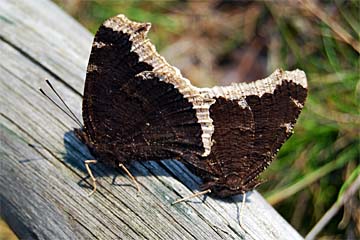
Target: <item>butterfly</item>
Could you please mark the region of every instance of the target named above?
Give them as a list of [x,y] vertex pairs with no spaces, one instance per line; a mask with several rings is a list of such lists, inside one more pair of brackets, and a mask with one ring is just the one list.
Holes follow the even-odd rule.
[[[291,71],[277,70],[267,78],[249,83],[238,83],[227,86],[217,86],[210,88],[200,88],[193,86],[189,80],[183,77],[178,69],[172,66],[157,52],[154,46],[146,36],[152,24],[133,22],[123,15],[118,15],[105,21],[98,30],[94,39],[87,69],[83,100],[83,127],[76,130],[76,134],[88,147],[97,160],[115,167],[121,166],[132,177],[124,165],[134,161],[138,161],[175,159],[180,161],[203,180],[202,190],[220,197],[226,197],[251,190],[259,184],[258,176],[272,162],[283,143],[290,137],[297,119],[304,105],[307,94],[307,80],[304,72],[299,70]],[[94,178],[87,165],[88,170],[94,181],[94,191],[96,187]]]

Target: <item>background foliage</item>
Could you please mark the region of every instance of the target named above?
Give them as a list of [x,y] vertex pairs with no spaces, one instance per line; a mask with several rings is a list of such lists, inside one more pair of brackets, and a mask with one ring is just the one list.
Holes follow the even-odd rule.
[[[161,53],[170,63],[180,68],[183,74],[198,86],[226,85],[231,82],[250,81],[265,77],[279,67],[290,70],[300,68],[306,72],[309,83],[309,97],[296,127],[294,135],[282,148],[276,160],[262,176],[267,182],[257,188],[267,199],[301,234],[306,235],[331,207],[343,199],[344,193],[359,175],[360,171],[359,162],[359,96],[360,6],[360,1],[283,1],[263,2],[241,1],[232,2],[218,0],[206,1],[105,1],[56,0],[55,2],[66,10],[93,33],[104,20],[119,13],[123,13],[133,20],[152,22],[150,37]],[[329,222],[318,236],[322,238],[360,238],[360,194],[358,188],[337,214],[333,217],[328,218]]]

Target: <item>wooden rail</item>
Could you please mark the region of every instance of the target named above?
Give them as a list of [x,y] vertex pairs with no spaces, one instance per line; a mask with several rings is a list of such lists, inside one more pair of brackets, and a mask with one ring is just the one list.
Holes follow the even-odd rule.
[[89,198],[90,182],[85,171],[83,160],[91,158],[84,145],[77,141],[71,129],[77,125],[42,97],[38,90],[39,86],[46,89],[43,79],[49,78],[73,110],[77,116],[81,116],[81,99],[87,62],[92,42],[92,35],[53,3],[45,0],[30,1],[24,0],[2,0],[0,6],[0,150],[1,154],[0,171],[0,193],[1,215],[21,239],[302,239],[298,233],[255,191],[248,194],[243,217],[245,228],[239,226],[239,214],[241,203],[241,196],[236,196],[225,201],[208,197],[203,201],[199,198],[173,206],[169,205],[174,199],[194,193],[199,185],[200,180],[189,172],[182,164],[174,161],[135,163],[129,169],[136,176],[141,186],[142,193],[138,194],[129,178],[120,170],[107,168],[99,164],[93,167],[94,173],[98,179],[98,191]]

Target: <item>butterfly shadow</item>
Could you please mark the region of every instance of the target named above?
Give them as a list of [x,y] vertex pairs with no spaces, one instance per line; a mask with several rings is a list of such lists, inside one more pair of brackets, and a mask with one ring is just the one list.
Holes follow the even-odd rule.
[[[199,180],[201,184],[201,181],[198,177],[194,175],[181,163],[175,160],[165,160],[163,161],[145,161],[147,162],[132,161],[130,164],[126,165],[129,171],[135,178],[139,176],[147,176],[151,175],[158,176],[164,176],[174,178],[185,184],[192,191],[199,189]],[[65,163],[76,169],[84,174],[82,179],[78,183],[79,186],[92,189],[90,176],[86,169],[85,162],[86,160],[99,160],[94,158],[85,144],[80,141],[76,136],[73,130],[72,130],[65,133],[63,138],[65,149],[63,156]],[[128,177],[124,171],[120,167],[116,168],[107,165],[99,161],[98,163],[90,165],[91,170],[95,177],[95,178],[112,177],[111,185],[122,187],[135,187],[135,184],[124,184],[116,180],[117,177],[122,175]],[[181,174],[186,170],[186,175]]]
[[[86,145],[81,142],[75,135],[74,131],[72,130],[65,133],[63,139],[64,140],[65,152],[63,156],[64,161],[72,167],[83,173],[83,177],[78,181],[78,185],[82,187],[91,189],[92,188],[90,176],[86,168],[85,161],[88,160],[97,160],[90,152]],[[135,187],[131,184],[125,184],[119,183],[115,180],[119,175],[126,174],[119,168],[114,168],[103,163],[98,161],[96,164],[89,164],[90,168],[95,178],[112,177],[111,184],[115,186],[128,187]],[[131,167],[129,170],[131,171]]]
[[[202,181],[199,177],[195,175],[181,162],[174,160],[163,160],[161,161],[147,161],[143,162],[135,161],[126,166],[131,173],[135,178],[139,176],[148,176],[152,175],[169,177],[177,180],[186,186],[190,190],[193,192],[199,191]],[[77,184],[82,187],[92,189],[90,177],[85,166],[85,161],[95,159],[91,154],[86,145],[81,142],[75,135],[74,131],[69,131],[64,134],[64,140],[65,152],[63,156],[64,161],[83,173],[84,177]],[[93,173],[96,178],[108,177],[112,177],[111,184],[117,187],[131,187],[135,188],[135,184],[124,184],[116,180],[117,177],[122,175],[128,177],[122,169],[109,166],[98,161],[97,165],[93,163],[90,167]],[[228,203],[242,203],[242,195],[240,194],[230,198],[219,198],[215,196],[211,196],[205,195],[204,197],[191,199],[186,201],[196,204],[203,204],[206,200],[209,197]],[[247,197],[251,195],[251,191],[246,194],[246,202],[250,201]]]

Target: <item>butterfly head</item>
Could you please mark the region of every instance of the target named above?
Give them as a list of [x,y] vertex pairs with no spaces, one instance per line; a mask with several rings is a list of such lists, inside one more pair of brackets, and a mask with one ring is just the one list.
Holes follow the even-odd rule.
[[259,183],[259,182],[256,178],[254,179],[249,179],[245,180],[241,174],[236,173],[232,173],[223,177],[215,179],[211,181],[209,181],[202,185],[201,189],[211,189],[211,192],[217,196],[222,198],[235,195],[237,194],[241,194],[254,189]]
[[75,135],[79,140],[85,144],[90,148],[92,148],[94,147],[94,143],[90,138],[88,133],[87,133],[85,128],[75,128],[74,131]]

